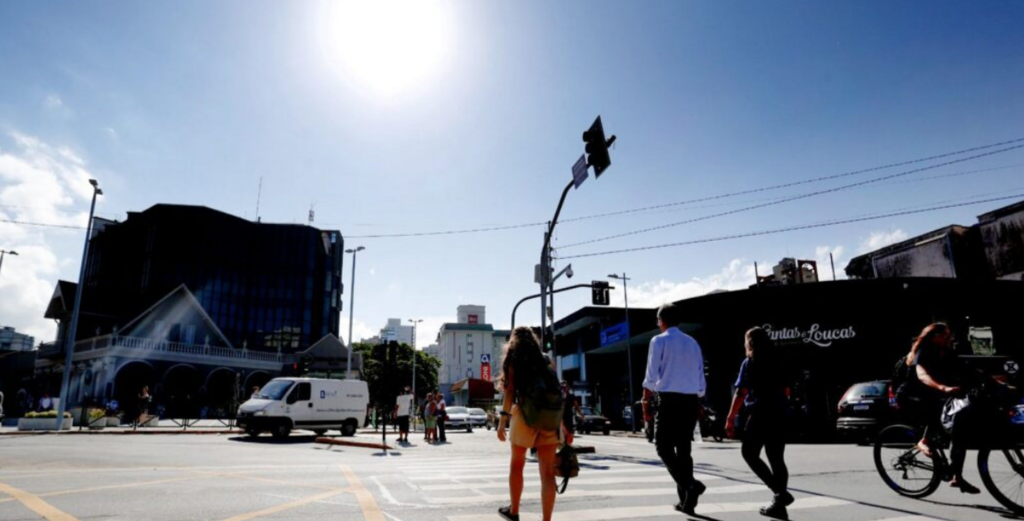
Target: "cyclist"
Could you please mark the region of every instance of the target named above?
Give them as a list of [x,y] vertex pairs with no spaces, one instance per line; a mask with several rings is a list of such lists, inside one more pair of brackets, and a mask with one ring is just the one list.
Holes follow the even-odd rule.
[[[943,405],[948,398],[961,392],[962,377],[955,352],[952,333],[947,325],[942,323],[933,323],[924,328],[913,344],[906,358],[906,363],[911,370],[908,376],[910,385],[906,386],[901,394],[910,394],[901,398],[901,402],[909,406],[913,414],[925,422],[924,436],[917,444],[917,449],[927,457],[932,457],[932,451],[929,445],[929,437],[942,430],[940,418]],[[950,485],[963,493],[976,494],[981,491],[963,478],[963,469],[966,457],[966,448],[955,435],[950,448],[950,460],[953,477]]]

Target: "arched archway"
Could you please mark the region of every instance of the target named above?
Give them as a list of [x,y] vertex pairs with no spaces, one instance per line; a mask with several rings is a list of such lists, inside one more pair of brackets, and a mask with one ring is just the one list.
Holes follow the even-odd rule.
[[240,389],[241,383],[237,373],[232,369],[221,367],[210,373],[205,383],[206,393],[207,417],[214,418],[222,418],[233,417],[239,403],[245,400],[248,395],[242,395]]
[[244,386],[242,391],[243,397],[243,401],[250,396],[254,387],[258,387],[262,388],[265,384],[271,380],[270,374],[264,371],[254,371],[246,377]]
[[156,371],[149,362],[136,360],[125,363],[117,371],[114,378],[114,398],[118,403],[118,408],[126,413],[125,420],[134,420],[141,411],[139,410],[138,397],[143,386],[148,386],[152,392],[156,382]]
[[155,398],[165,406],[165,416],[171,418],[197,418],[200,405],[202,379],[198,370],[193,366],[185,364],[179,364],[169,368],[164,374],[162,381],[162,389],[160,395]]

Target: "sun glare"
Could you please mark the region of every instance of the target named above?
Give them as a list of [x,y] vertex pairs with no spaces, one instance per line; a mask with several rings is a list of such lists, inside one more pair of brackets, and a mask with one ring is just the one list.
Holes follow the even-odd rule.
[[392,96],[417,89],[439,72],[445,65],[452,46],[452,14],[450,4],[445,0],[363,0],[330,2],[326,22],[327,40],[331,59],[345,77],[377,95]]

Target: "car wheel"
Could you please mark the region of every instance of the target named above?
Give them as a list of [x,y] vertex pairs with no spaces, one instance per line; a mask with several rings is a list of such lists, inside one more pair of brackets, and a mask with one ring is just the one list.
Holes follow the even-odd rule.
[[354,421],[347,421],[342,425],[341,432],[342,436],[349,437],[354,436],[358,427]]
[[608,436],[610,433],[610,429],[609,427],[605,427],[603,430],[603,435]]
[[249,428],[245,430],[245,432],[249,437],[254,438],[258,437],[261,433],[260,431],[254,428]]
[[291,427],[286,423],[282,422],[273,428],[272,433],[274,438],[282,439],[288,437],[290,433]]

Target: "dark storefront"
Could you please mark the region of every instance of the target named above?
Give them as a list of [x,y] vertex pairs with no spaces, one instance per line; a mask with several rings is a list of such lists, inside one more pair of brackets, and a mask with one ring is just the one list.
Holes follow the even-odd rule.
[[[898,357],[908,352],[911,342],[924,326],[937,320],[949,323],[955,332],[961,354],[967,356],[967,363],[984,367],[991,372],[1002,371],[1007,358],[1024,363],[1024,331],[1021,327],[1020,302],[1024,301],[1024,283],[1011,281],[968,282],[954,279],[915,279],[842,281],[759,288],[708,295],[676,302],[682,329],[699,340],[704,352],[710,403],[720,411],[725,411],[731,396],[733,379],[744,354],[743,334],[752,325],[768,328],[777,345],[785,350],[792,378],[790,395],[801,412],[802,432],[813,436],[830,433],[834,425],[835,408],[843,392],[854,382],[888,378]],[[611,326],[589,307],[565,319],[566,339],[559,339],[559,354],[570,354],[563,345],[580,345],[585,354],[589,387],[600,394],[606,416],[620,418],[627,362],[625,355],[612,352],[615,346],[601,346],[593,330]],[[635,393],[639,396],[649,339],[657,331],[635,327],[632,343]],[[653,318],[641,323],[652,324]]]

